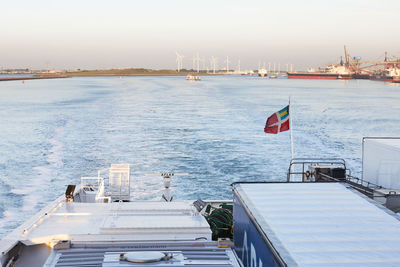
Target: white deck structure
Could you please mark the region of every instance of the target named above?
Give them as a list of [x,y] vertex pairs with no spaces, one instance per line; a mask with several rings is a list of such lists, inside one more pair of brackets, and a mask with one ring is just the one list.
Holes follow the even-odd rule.
[[248,208],[270,241],[289,266],[400,266],[400,217],[352,189],[341,183],[270,183],[266,184],[239,184],[236,188]]
[[[117,164],[106,170],[110,173],[108,180],[100,177],[101,171],[98,177],[82,177],[80,185],[73,189],[50,204],[0,241],[1,265],[12,264],[16,266],[81,266],[131,266],[132,264],[122,259],[124,254],[138,252],[166,254],[166,258],[155,265],[179,266],[192,263],[198,266],[239,266],[232,249],[228,247],[218,248],[218,242],[212,240],[212,232],[208,223],[195,207],[192,201],[130,201],[130,191],[125,187],[130,187],[129,165]],[[147,267],[154,265],[145,263]]]
[[206,220],[193,209],[190,202],[140,202],[85,203],[73,202],[66,202],[63,198],[32,218],[10,234],[5,239],[23,240],[38,243],[55,244],[58,240],[85,241],[112,241],[159,240],[186,240],[200,238],[211,241],[211,230]]
[[396,190],[400,193],[400,138],[378,138],[363,138],[363,167],[362,172],[364,181],[382,186],[387,189]]
[[[171,179],[175,174],[163,173],[165,189],[163,193],[163,201],[130,201],[130,190],[125,188],[130,184],[129,165],[119,164],[105,170],[109,175],[104,179],[99,171],[98,177],[82,177],[80,186],[68,186],[65,196],[60,197],[0,241],[0,263],[5,266],[21,267],[90,266],[114,267],[119,266],[179,266],[214,267],[241,266],[231,242],[221,242],[212,241],[212,232],[207,221],[200,213],[207,209],[204,201],[173,201],[169,191]],[[332,182],[318,183],[311,182],[295,183],[236,183],[233,188],[236,197],[234,205],[242,206],[248,216],[236,220],[246,226],[256,224],[260,240],[267,240],[273,255],[281,266],[400,266],[400,217],[386,208],[349,187],[349,184]],[[127,261],[134,257],[149,257],[154,254],[162,257],[156,262],[134,263]],[[250,241],[250,253],[246,262],[251,266],[259,262],[255,257],[256,253]],[[261,254],[267,254],[260,242]],[[235,250],[241,245],[237,242]]]

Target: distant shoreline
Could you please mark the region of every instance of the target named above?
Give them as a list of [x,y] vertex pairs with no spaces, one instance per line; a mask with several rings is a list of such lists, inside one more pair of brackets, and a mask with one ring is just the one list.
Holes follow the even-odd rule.
[[0,77],[0,81],[14,81],[23,80],[21,81],[28,80],[47,79],[68,78],[70,77],[64,74],[60,74],[58,75],[43,75],[25,76],[7,77]]
[[65,74],[72,77],[85,76],[185,76],[192,73],[196,73],[198,75],[221,75],[226,73],[218,73],[212,74],[214,73],[201,72],[197,73],[196,71],[192,70],[182,70],[178,72],[174,70],[163,70],[141,69],[111,69],[109,70],[87,70],[72,72],[68,72]]
[[198,73],[195,71],[189,71],[187,70],[179,72],[174,71],[170,70],[159,70],[137,69],[123,69],[119,70],[88,70],[72,72],[68,72],[57,74],[44,73],[36,74],[32,76],[26,76],[4,77],[0,77],[0,81],[8,81],[25,80],[48,79],[66,78],[75,77],[115,77],[119,76],[123,77],[134,76],[185,76],[191,73],[195,73],[204,76],[225,75],[225,73],[210,73],[202,72]]
[[[174,74],[153,74],[149,73],[151,74],[84,74],[74,75],[76,74],[70,75],[66,75],[69,77],[107,77],[120,76],[124,77],[131,76],[186,76],[190,73]],[[215,74],[199,73],[201,74],[196,74],[199,75],[204,76],[225,75],[221,73],[219,74]]]

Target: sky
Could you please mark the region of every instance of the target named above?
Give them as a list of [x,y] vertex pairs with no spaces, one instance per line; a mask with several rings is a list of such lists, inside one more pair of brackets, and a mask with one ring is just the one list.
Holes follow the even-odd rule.
[[55,0],[13,0],[0,3],[0,68],[23,68],[40,69],[44,68],[65,69],[147,68],[160,69],[177,69],[176,52],[184,55],[183,68],[192,68],[192,58],[197,52],[204,61],[204,67],[210,66],[210,56],[216,56],[218,67],[226,66],[226,56],[230,61],[230,68],[236,68],[240,59],[241,69],[257,69],[260,63],[280,64],[282,69],[286,69],[286,64],[292,64],[297,71],[339,62],[344,53],[342,46],[346,45],[351,55],[372,61],[382,59],[385,51],[391,56],[400,56],[400,26],[398,14],[400,7],[399,0],[267,0],[244,1],[208,0],[197,1],[185,0],[116,0],[112,1],[74,0],[63,1]]

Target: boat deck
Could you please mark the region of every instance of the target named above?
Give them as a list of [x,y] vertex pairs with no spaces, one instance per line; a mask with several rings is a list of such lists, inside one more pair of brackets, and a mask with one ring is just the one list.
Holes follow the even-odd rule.
[[53,204],[44,209],[4,239],[11,240],[24,240],[35,244],[46,243],[54,243],[59,240],[86,241],[127,240],[133,241],[138,240],[193,240],[200,238],[211,241],[211,231],[206,219],[195,211],[191,201],[171,202],[145,201],[102,203],[87,203],[56,201]]

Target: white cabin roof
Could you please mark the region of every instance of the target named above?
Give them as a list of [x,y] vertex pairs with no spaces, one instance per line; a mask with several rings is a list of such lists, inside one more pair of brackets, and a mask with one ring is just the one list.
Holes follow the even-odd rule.
[[211,240],[211,230],[204,217],[195,213],[190,201],[172,202],[144,201],[128,202],[94,203],[65,202],[64,198],[60,198],[61,201],[55,201],[5,238],[9,240],[23,240],[35,243],[47,243],[59,240],[67,240],[83,242],[97,241],[124,240],[193,240],[197,238],[202,238],[206,240]]
[[376,203],[343,184],[334,183],[258,183],[256,184],[240,184],[236,186],[237,192],[264,232],[281,255],[288,255],[290,262],[294,262],[300,266],[400,266],[400,217]]

